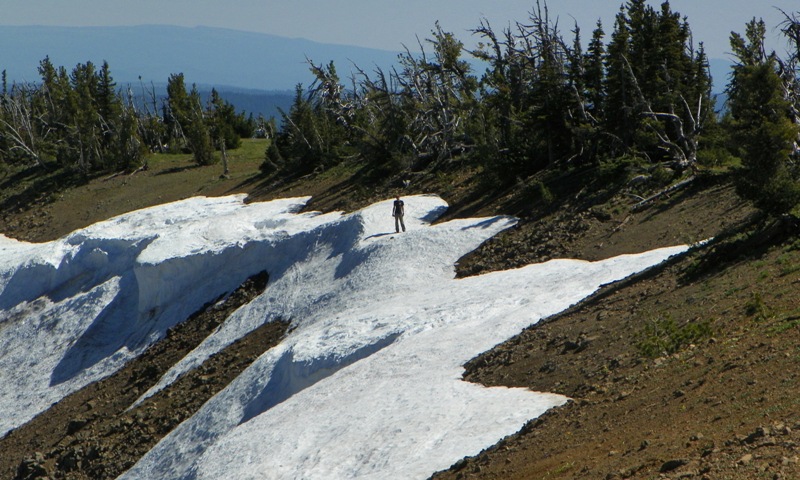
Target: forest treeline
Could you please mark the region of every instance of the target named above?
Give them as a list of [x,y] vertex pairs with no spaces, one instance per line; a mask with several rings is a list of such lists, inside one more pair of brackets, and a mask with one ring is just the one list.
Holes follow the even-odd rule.
[[257,121],[243,112],[237,113],[234,106],[221,98],[217,91],[213,89],[209,100],[204,102],[195,84],[187,90],[183,74],[172,74],[168,79],[166,99],[157,98],[154,86],[137,99],[130,88],[118,88],[106,61],[99,67],[90,62],[76,65],[70,72],[64,66],[56,67],[47,56],[39,63],[38,72],[42,81],[35,83],[14,83],[9,87],[4,70],[0,103],[0,153],[4,164],[32,162],[44,169],[52,167],[75,170],[87,175],[112,170],[131,170],[144,166],[147,152],[191,152],[196,162],[202,165],[214,163],[214,150],[238,148],[242,138],[252,137],[257,127]]
[[655,9],[643,0],[629,0],[621,6],[610,32],[598,21],[585,44],[578,24],[564,34],[557,20],[550,18],[546,4],[536,1],[527,19],[498,31],[484,19],[472,32],[481,41],[473,51],[436,23],[430,38],[420,42],[420,53],[405,50],[390,71],[360,69],[350,79],[340,79],[335,65],[309,62],[313,80],[307,87],[297,85],[293,105],[281,115],[280,124],[257,125],[216,95],[204,105],[195,87],[187,91],[182,74],[170,76],[167,99],[137,107],[130,94],[116,89],[106,63],[98,71],[89,63],[77,66],[70,74],[45,60],[40,64],[41,83],[8,86],[3,78],[0,149],[5,163],[55,160],[60,167],[90,171],[137,168],[148,149],[190,150],[199,164],[214,162],[214,149],[235,148],[240,137],[251,135],[258,126],[269,130],[271,138],[262,169],[268,175],[296,177],[355,160],[380,177],[470,165],[492,186],[506,186],[551,168],[635,166],[666,184],[701,168],[725,167],[735,172],[739,192],[765,211],[785,214],[800,204],[800,20],[788,12],[780,28],[789,46],[785,57],[766,50],[766,24],[755,18],[730,38],[735,62],[727,87],[727,109],[716,113],[707,58],[702,43],[695,43],[688,21],[665,2]]

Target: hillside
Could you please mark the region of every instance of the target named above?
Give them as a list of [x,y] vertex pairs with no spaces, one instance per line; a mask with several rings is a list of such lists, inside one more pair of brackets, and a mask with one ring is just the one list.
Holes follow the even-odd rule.
[[[551,207],[538,206],[523,190],[486,191],[465,171],[454,170],[434,177],[416,177],[402,194],[439,193],[451,206],[443,220],[475,215],[510,214],[522,217],[518,226],[502,233],[459,261],[459,277],[566,257],[593,261],[668,246],[716,239],[661,267],[606,287],[587,300],[531,328],[468,363],[465,379],[489,385],[518,386],[566,395],[572,399],[476,457],[463,460],[436,478],[658,478],[796,478],[800,472],[795,446],[800,441],[796,379],[800,312],[797,308],[800,257],[795,231],[781,224],[761,224],[753,209],[737,198],[725,176],[702,174],[690,186],[637,209],[630,188],[598,195],[571,188],[574,178],[558,178],[562,189]],[[283,332],[279,330],[255,333],[200,368],[158,400],[160,407],[127,414],[130,397],[152,385],[175,360],[177,349],[191,350],[241,300],[233,295],[230,304],[199,313],[120,374],[72,395],[1,441],[0,477],[16,471],[18,478],[36,478],[44,469],[57,478],[111,478],[130,466],[136,458],[219,389]],[[252,201],[311,194],[311,210],[353,210],[397,193],[394,178],[370,189],[360,184],[357,170],[345,167],[285,184],[257,177],[257,160],[233,160],[230,179],[219,178],[220,167],[192,167],[187,158],[163,158],[135,175],[100,178],[50,194],[43,185],[23,192],[26,174],[4,179],[0,233],[31,241],[49,240],[108,217],[152,205],[198,195],[249,194]],[[244,298],[264,288],[256,278],[241,289]],[[694,334],[683,326],[688,322],[704,326]],[[96,402],[120,396],[117,402]],[[245,148],[259,149],[257,141]]]

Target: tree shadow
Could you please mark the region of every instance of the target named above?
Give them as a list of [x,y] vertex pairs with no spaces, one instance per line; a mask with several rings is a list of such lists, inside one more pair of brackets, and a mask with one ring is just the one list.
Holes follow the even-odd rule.
[[800,231],[800,221],[796,218],[789,216],[785,216],[775,219],[771,219],[762,213],[757,213],[740,225],[730,229],[717,236],[705,245],[704,252],[699,259],[687,268],[679,279],[685,283],[695,282],[704,277],[723,271],[734,264],[762,257],[773,247],[796,237]]
[[46,170],[39,166],[31,166],[8,177],[0,186],[0,191],[12,189],[22,184],[29,184],[17,193],[9,196],[0,201],[0,211],[26,211],[41,203],[50,203],[55,199],[58,192],[85,184],[89,181],[90,177],[74,170],[66,169]]
[[503,220],[508,219],[514,217],[502,216],[498,216],[489,218],[477,223],[465,227],[461,230],[468,230],[481,228],[484,229],[489,228],[496,223]]
[[193,164],[191,165],[179,166],[173,167],[159,171],[154,175],[158,176],[178,173],[196,169],[201,167],[201,165]]

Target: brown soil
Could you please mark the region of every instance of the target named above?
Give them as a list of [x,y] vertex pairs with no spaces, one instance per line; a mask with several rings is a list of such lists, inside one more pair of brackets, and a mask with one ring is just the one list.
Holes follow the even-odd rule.
[[[465,379],[489,385],[520,386],[539,391],[559,392],[573,398],[565,407],[555,409],[474,458],[467,458],[434,478],[551,479],[571,478],[606,479],[620,478],[787,479],[800,478],[797,446],[800,441],[800,402],[797,395],[800,329],[799,250],[769,242],[708,258],[708,250],[699,250],[632,280],[609,287],[565,313],[552,317],[468,363]],[[665,325],[670,319],[679,324],[708,322],[713,336],[680,346],[675,353],[648,357],[642,347],[656,335],[647,325]]]
[[[322,210],[351,210],[394,193],[440,193],[452,206],[446,218],[503,213],[522,216],[518,226],[495,237],[458,263],[459,277],[562,257],[594,260],[661,247],[716,239],[665,265],[606,287],[587,300],[554,317],[546,319],[469,363],[464,378],[488,385],[518,386],[568,395],[573,401],[548,413],[477,456],[461,460],[434,478],[526,479],[612,478],[783,479],[800,478],[800,399],[797,375],[800,371],[800,244],[794,223],[762,221],[753,209],[738,199],[725,177],[700,177],[690,185],[634,211],[635,199],[622,190],[594,203],[572,191],[570,200],[548,209],[534,209],[519,192],[480,191],[467,172],[453,172],[436,179],[414,178],[410,188],[401,191],[396,180],[374,190],[363,189],[347,175],[332,175],[274,184],[255,177],[176,192],[173,178],[170,199],[185,198],[199,189],[208,194],[246,192],[255,200],[294,195],[314,195],[310,208]],[[133,463],[154,442],[197,408],[210,390],[216,391],[235,376],[233,366],[219,367],[237,359],[241,369],[279,338],[285,326],[275,325],[275,331],[255,333],[241,342],[248,353],[226,353],[222,364],[206,365],[140,408],[125,413],[129,403],[187,350],[201,341],[213,325],[193,326],[196,319],[188,323],[184,347],[156,345],[169,359],[142,358],[106,382],[88,386],[1,440],[0,478],[32,478],[45,472],[53,478],[112,478]],[[44,233],[31,209],[0,217],[0,231],[24,239],[52,239],[82,225],[73,220]],[[107,204],[95,214],[89,207],[70,210],[67,193],[63,201],[50,202],[35,212],[89,212],[84,223],[101,220],[105,211],[116,214],[142,206],[136,202]],[[702,326],[703,335],[688,337],[685,325]],[[174,171],[175,178],[199,171]],[[152,172],[140,176],[144,186]],[[199,403],[183,403],[196,395]]]
[[[497,237],[462,262],[464,271],[472,273],[496,266],[508,267],[563,255],[591,260],[675,243],[681,239],[721,238],[662,267],[611,286],[566,312],[543,321],[467,364],[465,379],[487,385],[516,386],[568,395],[573,400],[562,408],[555,409],[476,457],[466,458],[433,478],[478,479],[605,479],[622,478],[785,479],[800,478],[798,397],[797,393],[800,329],[800,254],[796,226],[777,223],[760,229],[750,224],[756,216],[736,198],[730,186],[716,185],[682,194],[638,214],[625,214],[623,219],[598,218],[589,212],[552,222],[547,219],[520,228],[536,249],[499,259],[518,234]],[[654,326],[706,324],[713,335],[654,356],[644,350],[656,337],[669,338],[669,333],[655,331]],[[732,232],[751,231],[750,236],[732,236]]]

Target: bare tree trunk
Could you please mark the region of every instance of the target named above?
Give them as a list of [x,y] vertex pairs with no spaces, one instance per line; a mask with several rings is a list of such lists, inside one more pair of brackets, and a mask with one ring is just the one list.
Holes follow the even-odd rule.
[[623,57],[633,81],[633,86],[643,108],[641,115],[652,119],[669,121],[677,131],[676,139],[670,137],[663,125],[657,122],[648,124],[651,130],[656,134],[664,149],[670,152],[675,160],[675,167],[682,171],[694,166],[697,156],[698,138],[702,128],[702,115],[704,107],[701,96],[698,100],[697,111],[693,112],[683,95],[678,95],[689,120],[688,130],[685,128],[684,121],[681,116],[675,113],[675,106],[670,104],[668,112],[654,112],[649,102],[644,96],[631,66],[627,59]]
[[219,140],[221,154],[223,166],[223,171],[222,178],[228,179],[230,177],[229,172],[229,167],[227,155],[224,138]]
[[[35,93],[34,87],[22,87],[16,89],[16,93],[7,97],[3,107],[8,115],[0,116],[0,120],[5,128],[7,137],[11,142],[10,151],[20,150],[35,161],[38,166],[45,167],[41,155],[41,146],[50,129],[45,125],[43,137],[38,132],[37,122],[41,119],[36,119],[32,104]],[[4,118],[9,118],[9,122]]]
[[[789,42],[790,48],[794,48],[793,52],[789,51],[789,59],[785,62],[779,59],[779,65],[781,70],[780,75],[783,81],[784,95],[791,105],[791,114],[793,122],[800,127],[800,18],[797,13],[788,14],[781,10],[785,18],[781,25],[781,31]],[[794,142],[794,150],[795,154],[800,154],[800,132]]]

